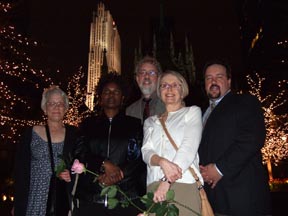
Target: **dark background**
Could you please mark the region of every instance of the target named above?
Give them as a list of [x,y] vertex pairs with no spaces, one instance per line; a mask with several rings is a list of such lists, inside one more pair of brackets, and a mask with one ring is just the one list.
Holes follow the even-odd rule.
[[[53,0],[23,0],[22,5],[24,9],[22,20],[23,30],[31,37],[40,43],[40,47],[34,54],[34,59],[52,72],[58,69],[62,72],[58,75],[74,73],[81,66],[83,66],[83,70],[87,72],[89,45],[90,23],[92,19],[92,12],[97,10],[98,1],[87,0],[83,1]],[[192,45],[194,52],[196,68],[200,71],[205,61],[215,56],[220,57],[227,57],[231,62],[235,74],[242,73],[244,69],[241,53],[241,45],[236,6],[236,2],[228,0],[212,1],[204,0],[200,1],[182,0],[179,1],[171,0],[164,1],[165,15],[172,20],[174,30],[173,34],[175,41],[176,48],[180,49],[184,48],[184,42],[186,34]],[[108,0],[102,1],[110,12],[118,28],[122,44],[122,73],[129,73],[133,72],[134,50],[138,47],[139,37],[143,43],[142,47],[151,47],[153,34],[151,30],[153,22],[158,21],[160,14],[160,0],[133,1],[127,0]]]

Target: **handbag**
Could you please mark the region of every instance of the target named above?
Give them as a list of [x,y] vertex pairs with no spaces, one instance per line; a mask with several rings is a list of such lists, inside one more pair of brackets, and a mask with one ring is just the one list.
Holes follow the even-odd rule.
[[50,181],[48,197],[46,209],[46,216],[66,215],[67,214],[69,209],[68,196],[66,192],[65,182],[59,180],[56,176],[54,159],[53,158],[53,152],[51,138],[49,129],[48,125],[45,125],[47,138],[48,142],[48,148],[50,157],[50,161],[52,173]]
[[[202,184],[199,179],[199,178],[192,167],[189,167],[189,170],[194,178],[197,184],[201,200],[201,215],[204,216],[214,216],[214,214],[206,193]],[[173,146],[176,151],[178,150],[178,148],[170,134],[167,129],[162,115],[159,119],[165,133],[170,142]]]

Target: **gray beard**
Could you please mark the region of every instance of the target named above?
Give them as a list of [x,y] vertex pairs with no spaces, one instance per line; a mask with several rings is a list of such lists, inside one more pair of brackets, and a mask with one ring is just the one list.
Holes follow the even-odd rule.
[[143,95],[150,95],[154,92],[153,88],[141,88],[141,91]]

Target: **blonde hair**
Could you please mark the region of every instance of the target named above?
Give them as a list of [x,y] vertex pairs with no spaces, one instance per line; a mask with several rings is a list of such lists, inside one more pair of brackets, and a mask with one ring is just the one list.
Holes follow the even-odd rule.
[[160,75],[157,83],[157,95],[160,99],[161,98],[160,87],[161,82],[163,78],[164,77],[169,74],[175,76],[179,81],[181,85],[183,100],[189,93],[189,89],[188,84],[184,77],[178,72],[170,70],[166,70],[165,72]]

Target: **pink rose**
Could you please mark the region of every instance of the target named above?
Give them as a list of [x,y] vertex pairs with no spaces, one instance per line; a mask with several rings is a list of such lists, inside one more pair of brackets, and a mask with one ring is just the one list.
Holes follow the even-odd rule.
[[80,163],[78,159],[75,159],[73,163],[72,168],[71,167],[72,174],[80,174],[84,172],[85,172],[85,167],[83,163]]

